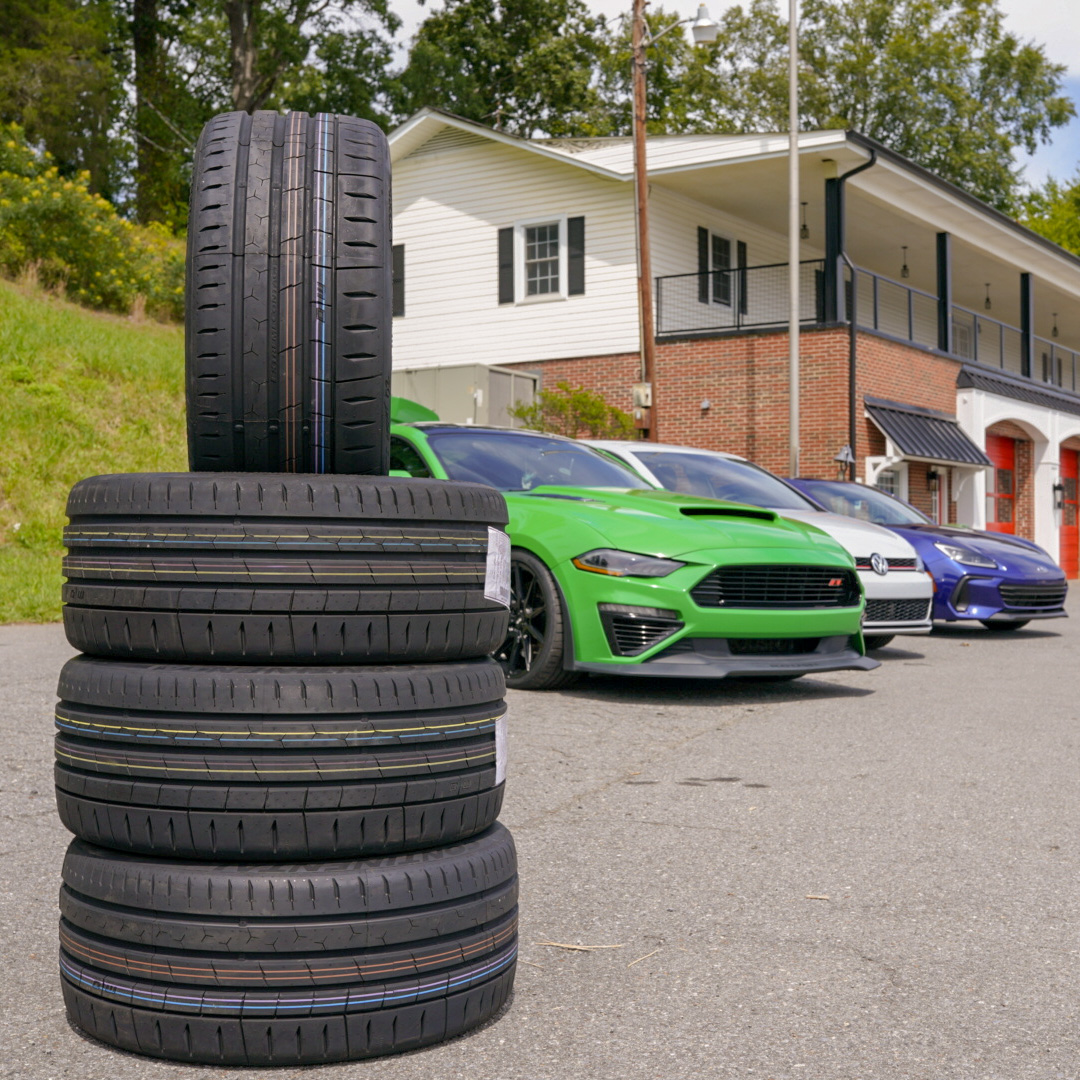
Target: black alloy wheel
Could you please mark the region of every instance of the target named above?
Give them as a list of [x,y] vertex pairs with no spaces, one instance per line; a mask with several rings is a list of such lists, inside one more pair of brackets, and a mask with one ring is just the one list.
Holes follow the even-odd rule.
[[559,591],[549,570],[539,559],[526,551],[514,551],[511,558],[511,586],[508,633],[503,645],[493,654],[503,670],[509,688],[544,690],[562,688],[576,680],[576,673],[562,669],[565,640],[565,615]]

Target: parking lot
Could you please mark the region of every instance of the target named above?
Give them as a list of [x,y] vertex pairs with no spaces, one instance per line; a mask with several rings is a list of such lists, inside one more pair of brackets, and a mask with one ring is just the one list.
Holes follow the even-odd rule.
[[[895,642],[872,674],[842,673],[771,685],[593,679],[568,692],[511,695],[510,773],[503,821],[513,830],[521,859],[522,950],[513,1002],[500,1020],[456,1041],[411,1055],[319,1069],[321,1076],[429,1080],[627,1080],[693,1077],[1047,1080],[1080,1076],[1077,886],[1080,776],[1077,622],[1057,620],[1006,635],[955,629]],[[270,1074],[168,1064],[121,1054],[82,1038],[65,1023],[56,967],[56,896],[66,835],[54,812],[51,773],[51,716],[56,675],[69,650],[59,626],[0,627],[0,810],[3,816],[0,922],[5,974],[0,1076],[89,1080]]]

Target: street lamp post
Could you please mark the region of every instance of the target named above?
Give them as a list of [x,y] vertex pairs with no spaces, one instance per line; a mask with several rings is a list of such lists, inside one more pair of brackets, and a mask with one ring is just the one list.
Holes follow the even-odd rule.
[[789,268],[789,475],[797,478],[800,474],[800,318],[799,156],[798,151],[798,131],[799,127],[797,30],[798,0],[789,0],[789,209],[788,220]]
[[638,254],[638,280],[641,377],[646,389],[646,437],[655,442],[657,435],[656,419],[657,400],[655,382],[655,335],[648,219],[648,189],[646,147],[646,50],[662,35],[677,26],[691,23],[695,44],[706,44],[716,40],[719,26],[709,18],[706,5],[700,4],[696,18],[673,23],[655,36],[648,36],[645,11],[648,0],[634,0],[632,12],[632,43],[633,103],[632,122],[636,211],[636,235]]

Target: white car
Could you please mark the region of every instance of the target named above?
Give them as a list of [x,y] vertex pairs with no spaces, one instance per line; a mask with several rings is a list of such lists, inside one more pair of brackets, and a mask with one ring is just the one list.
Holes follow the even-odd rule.
[[912,545],[894,532],[872,524],[821,510],[800,492],[766,470],[735,454],[639,441],[583,440],[630,466],[646,480],[669,490],[763,507],[815,526],[834,538],[853,556],[867,598],[863,626],[867,649],[883,648],[898,634],[926,633],[932,628],[931,610],[933,582]]

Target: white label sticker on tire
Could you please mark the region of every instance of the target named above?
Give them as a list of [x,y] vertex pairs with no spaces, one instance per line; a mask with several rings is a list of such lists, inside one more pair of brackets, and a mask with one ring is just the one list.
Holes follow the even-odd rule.
[[507,534],[489,526],[484,595],[488,599],[493,600],[509,608],[510,596],[510,540]]
[[507,718],[505,714],[496,720],[496,776],[495,781],[496,785],[503,783],[506,775],[507,755]]

